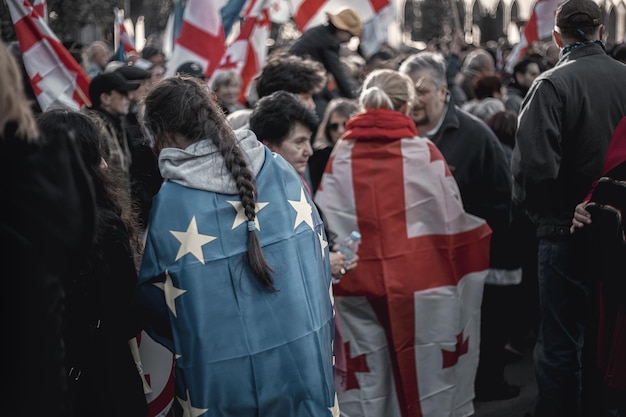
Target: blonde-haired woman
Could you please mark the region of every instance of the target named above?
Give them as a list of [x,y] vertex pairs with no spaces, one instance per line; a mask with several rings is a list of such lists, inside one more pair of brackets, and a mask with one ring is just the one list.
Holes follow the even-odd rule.
[[312,186],[313,194],[317,189],[326,164],[334,146],[344,132],[346,121],[360,109],[356,100],[342,97],[338,97],[330,100],[325,110],[322,120],[319,125],[312,144],[314,151],[308,162],[309,174]]
[[[347,417],[362,416],[365,409],[372,415],[396,416],[439,413],[448,409],[450,415],[469,415],[473,413],[473,384],[478,358],[480,296],[488,267],[490,230],[484,221],[464,212],[457,185],[441,153],[429,139],[419,136],[413,121],[407,114],[414,97],[413,81],[405,75],[390,69],[380,69],[370,73],[364,82],[359,102],[363,110],[347,121],[346,132],[335,146],[314,199],[326,217],[329,226],[342,237],[357,229],[362,235],[359,266],[347,277],[334,286],[335,304],[344,342],[347,370],[342,392],[338,392],[340,408]],[[453,356],[462,350],[463,358]]]

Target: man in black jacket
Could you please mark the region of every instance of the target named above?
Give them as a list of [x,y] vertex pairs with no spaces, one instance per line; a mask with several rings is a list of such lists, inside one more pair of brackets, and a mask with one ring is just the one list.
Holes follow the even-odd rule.
[[520,387],[511,385],[504,379],[506,328],[508,324],[504,310],[507,306],[502,297],[507,291],[503,287],[519,283],[521,279],[520,263],[516,251],[507,244],[512,210],[512,185],[508,160],[498,139],[490,128],[481,120],[458,107],[448,89],[445,58],[439,52],[420,52],[407,58],[398,69],[415,81],[416,99],[410,114],[421,135],[430,138],[443,154],[458,185],[466,212],[485,219],[493,231],[490,248],[490,271],[486,281],[482,307],[480,355],[475,387],[477,400],[498,400],[511,398],[519,395]]
[[[536,78],[522,105],[511,165],[514,178],[514,198],[523,204],[537,228],[539,285],[541,320],[534,356],[539,398],[535,416],[560,416],[577,417],[581,415],[581,399],[586,397],[586,388],[596,389],[597,383],[586,386],[582,382],[594,371],[595,363],[581,360],[595,344],[586,337],[592,334],[584,331],[590,323],[588,314],[595,280],[585,274],[587,252],[580,234],[570,234],[570,223],[576,205],[585,198],[594,180],[600,177],[612,132],[626,113],[626,66],[608,56],[603,42],[602,9],[592,0],[567,0],[556,9],[554,41],[561,49],[561,57],[556,66]],[[602,415],[596,408],[589,415]]]

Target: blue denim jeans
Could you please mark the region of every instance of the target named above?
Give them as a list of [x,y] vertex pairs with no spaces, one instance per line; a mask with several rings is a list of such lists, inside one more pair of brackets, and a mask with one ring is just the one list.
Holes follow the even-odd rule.
[[544,237],[538,239],[538,279],[541,320],[534,352],[534,362],[539,396],[536,411],[536,417],[555,416],[579,417],[581,412],[582,352],[586,322],[589,309],[589,290],[586,284],[586,268],[584,262],[586,258],[579,239],[574,236]]

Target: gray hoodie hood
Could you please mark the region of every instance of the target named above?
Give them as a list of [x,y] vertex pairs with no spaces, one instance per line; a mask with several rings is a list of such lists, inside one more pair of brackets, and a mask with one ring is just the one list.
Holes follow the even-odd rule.
[[[162,177],[166,180],[175,182],[186,187],[224,194],[238,194],[237,187],[229,172],[224,165],[224,160],[218,149],[211,140],[205,139],[190,145],[187,149],[171,148],[164,148],[159,155],[159,167]],[[265,146],[258,141],[253,131],[241,129],[235,132],[240,146],[243,151],[249,166],[256,178],[265,161]]]

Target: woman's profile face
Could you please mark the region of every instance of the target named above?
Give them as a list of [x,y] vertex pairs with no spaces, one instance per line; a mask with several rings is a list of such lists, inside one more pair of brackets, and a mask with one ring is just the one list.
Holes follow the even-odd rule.
[[348,118],[342,114],[338,112],[333,112],[329,118],[328,123],[328,131],[329,137],[334,145],[340,137],[345,131],[345,124]]

